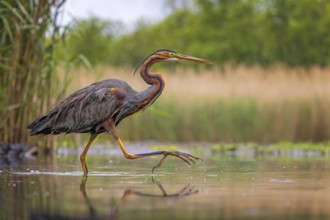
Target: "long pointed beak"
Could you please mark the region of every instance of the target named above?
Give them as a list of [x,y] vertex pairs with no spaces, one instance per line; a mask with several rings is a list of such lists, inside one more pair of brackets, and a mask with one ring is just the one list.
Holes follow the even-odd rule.
[[194,57],[181,54],[180,54],[177,53],[173,55],[177,60],[182,61],[188,61],[201,63],[208,64],[213,64],[212,62],[204,59]]

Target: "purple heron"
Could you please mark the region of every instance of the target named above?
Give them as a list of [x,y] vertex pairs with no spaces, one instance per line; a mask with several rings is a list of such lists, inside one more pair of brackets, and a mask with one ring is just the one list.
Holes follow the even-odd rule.
[[172,61],[188,61],[209,64],[212,62],[206,60],[177,53],[171,50],[163,49],[156,51],[146,58],[140,66],[140,74],[144,81],[151,86],[143,91],[137,92],[125,82],[117,79],[110,79],[97,82],[75,92],[62,101],[52,110],[43,116],[39,117],[26,128],[30,129],[30,135],[70,133],[89,133],[91,134],[88,142],[80,156],[80,161],[86,178],[88,171],[85,159],[86,155],[93,141],[100,133],[107,132],[111,134],[118,144],[126,159],[134,159],[159,155],[163,156],[159,163],[154,166],[152,170],[161,166],[167,156],[173,156],[181,159],[190,165],[195,160],[201,160],[200,158],[184,152],[176,151],[159,151],[147,153],[135,154],[128,152],[123,143],[120,137],[116,127],[123,119],[133,114],[150,106],[161,94],[164,88],[165,82],[159,74],[150,72],[152,65],[156,63]]

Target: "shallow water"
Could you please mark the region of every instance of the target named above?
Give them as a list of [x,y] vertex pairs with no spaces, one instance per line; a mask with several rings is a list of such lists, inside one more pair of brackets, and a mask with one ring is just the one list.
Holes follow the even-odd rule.
[[56,154],[51,157],[40,157],[36,160],[19,161],[12,161],[4,160],[0,161],[0,219],[330,219],[330,158],[325,156],[277,157],[272,156],[238,155],[226,155],[210,153],[203,156],[204,163],[198,162],[190,168],[182,161],[175,158],[169,158],[152,176],[151,169],[158,161],[160,157],[135,160],[126,160],[118,151],[112,152],[101,150],[88,155],[87,162],[90,174],[86,182],[83,181],[78,154],[71,153],[65,154]]

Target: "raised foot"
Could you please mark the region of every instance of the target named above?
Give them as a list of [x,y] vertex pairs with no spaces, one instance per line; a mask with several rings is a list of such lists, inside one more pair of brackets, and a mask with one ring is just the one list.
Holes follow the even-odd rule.
[[201,160],[202,162],[204,161],[200,158],[190,154],[178,151],[165,151],[161,153],[164,155],[162,159],[159,162],[159,163],[152,168],[152,172],[153,174],[155,169],[160,167],[168,155],[169,156],[173,156],[179,158],[185,162],[190,166],[191,166],[191,163],[195,164],[195,160]]

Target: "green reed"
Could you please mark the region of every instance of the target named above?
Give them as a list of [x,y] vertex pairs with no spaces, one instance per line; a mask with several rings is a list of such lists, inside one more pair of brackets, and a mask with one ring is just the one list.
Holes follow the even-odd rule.
[[51,0],[45,1],[23,0],[1,0],[0,5],[0,84],[0,140],[7,142],[29,142],[29,136],[26,128],[27,124],[33,121],[37,115],[41,115],[50,105],[51,107],[56,99],[53,95],[54,91],[59,91],[61,87],[55,73],[55,65],[53,59],[53,50],[60,34],[57,19],[64,0]]

